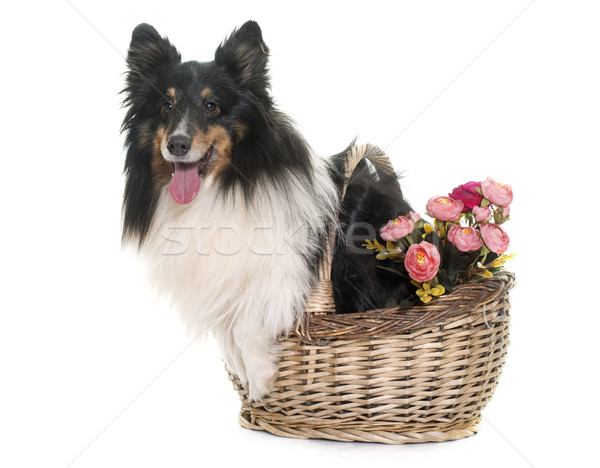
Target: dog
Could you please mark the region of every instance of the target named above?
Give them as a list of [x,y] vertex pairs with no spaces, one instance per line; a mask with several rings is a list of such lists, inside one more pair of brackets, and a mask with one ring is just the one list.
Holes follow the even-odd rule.
[[373,254],[360,246],[365,238],[374,238],[385,221],[411,212],[396,181],[381,181],[367,162],[361,162],[350,180],[345,198],[341,200],[344,168],[349,148],[327,159],[317,157],[286,115],[278,110],[269,92],[268,50],[257,22],[249,21],[231,33],[217,48],[212,62],[182,61],[178,50],[147,23],[135,27],[128,52],[124,105],[127,110],[121,130],[126,134],[125,185],[123,203],[123,244],[135,247],[146,262],[151,282],[158,292],[168,296],[194,337],[210,330],[219,344],[227,368],[249,387],[249,400],[258,401],[268,392],[277,374],[278,338],[294,328],[317,277],[318,268],[328,237],[337,235],[331,275],[337,312],[345,313],[390,307],[409,295],[410,282],[378,267]]

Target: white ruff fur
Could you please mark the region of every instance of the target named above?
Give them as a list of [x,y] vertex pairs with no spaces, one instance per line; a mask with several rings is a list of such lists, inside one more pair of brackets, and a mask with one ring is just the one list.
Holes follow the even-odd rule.
[[141,250],[148,263],[151,282],[158,292],[168,296],[194,337],[211,330],[219,344],[227,367],[249,386],[250,398],[256,401],[266,394],[276,375],[278,354],[277,338],[291,330],[302,311],[314,277],[314,269],[306,261],[324,248],[317,244],[317,237],[330,225],[338,207],[338,194],[326,170],[326,162],[314,158],[313,163],[313,184],[288,172],[281,181],[264,180],[257,183],[253,200],[246,204],[240,189],[226,196],[220,195],[215,182],[210,177],[203,180],[199,193],[189,205],[177,205],[165,188],[160,197],[150,230]]

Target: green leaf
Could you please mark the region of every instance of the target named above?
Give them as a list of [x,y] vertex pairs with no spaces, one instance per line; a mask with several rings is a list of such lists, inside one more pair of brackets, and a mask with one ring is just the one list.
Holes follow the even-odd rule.
[[509,215],[505,217],[497,224],[502,224],[509,220],[510,220],[510,215]]
[[438,284],[441,285],[449,292],[452,290],[453,286],[452,282],[451,282],[445,269],[440,269],[437,274],[436,277],[438,280]]
[[447,272],[449,281],[454,284],[460,281],[461,279],[466,277],[468,266],[474,262],[479,256],[479,252],[466,253],[459,250],[451,243],[447,242],[443,248],[443,265]]
[[405,257],[405,256],[401,249],[397,248],[394,249],[387,253],[387,258],[393,261],[403,261]]
[[434,231],[426,235],[424,240],[430,243],[435,246],[438,250],[439,251],[440,250],[440,246],[441,240],[438,234]]
[[420,302],[419,298],[415,295],[405,299],[401,301],[398,305],[399,309],[404,309],[409,308],[414,306]]
[[479,257],[483,257],[484,258],[491,252],[487,246],[484,243],[479,252]]
[[483,198],[481,203],[480,206],[483,207],[487,207],[491,205],[490,201],[485,198]]
[[499,210],[494,211],[494,221],[496,224],[500,224],[503,218],[503,216],[500,208]]
[[414,229],[411,236],[412,240],[413,243],[417,244],[420,242],[421,238],[421,236],[417,229]]

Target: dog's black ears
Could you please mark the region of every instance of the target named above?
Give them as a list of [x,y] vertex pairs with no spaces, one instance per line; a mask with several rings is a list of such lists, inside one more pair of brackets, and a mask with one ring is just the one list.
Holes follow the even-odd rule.
[[215,63],[230,73],[239,85],[246,86],[256,93],[264,93],[269,84],[267,75],[268,55],[269,49],[264,43],[259,25],[253,21],[248,21],[238,29],[234,30],[230,36],[217,48],[215,55]]
[[128,77],[129,84],[139,84],[152,78],[163,68],[177,64],[181,62],[181,58],[180,54],[167,38],[162,38],[153,26],[144,23],[139,25],[134,29],[127,57],[127,62],[129,70]]

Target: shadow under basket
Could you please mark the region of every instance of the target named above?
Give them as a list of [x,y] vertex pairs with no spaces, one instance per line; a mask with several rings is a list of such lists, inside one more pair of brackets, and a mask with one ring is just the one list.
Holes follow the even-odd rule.
[[[492,278],[464,283],[427,305],[404,309],[393,308],[352,314],[336,314],[331,309],[330,263],[324,262],[318,282],[295,332],[280,339],[281,351],[278,373],[271,392],[258,402],[249,402],[247,388],[231,373],[230,378],[243,401],[239,421],[244,428],[267,431],[277,436],[397,444],[454,440],[477,433],[482,411],[491,398],[504,365],[509,344],[509,292],[515,281],[513,273],[502,271]],[[368,158],[381,176],[392,168],[383,167],[379,158],[388,159],[377,148],[366,145],[354,148],[349,158]]]

